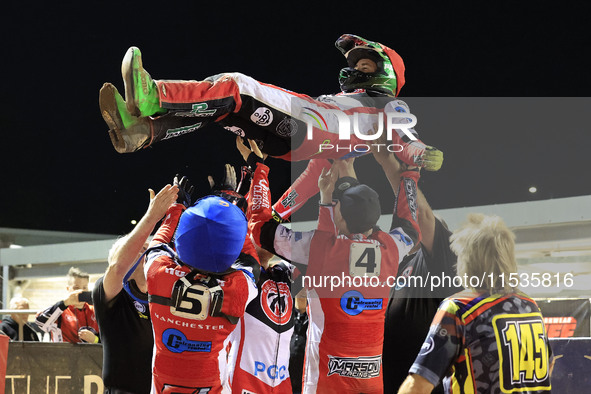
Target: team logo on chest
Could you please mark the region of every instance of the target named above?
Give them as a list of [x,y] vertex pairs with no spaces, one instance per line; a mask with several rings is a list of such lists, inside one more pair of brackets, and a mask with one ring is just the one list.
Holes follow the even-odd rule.
[[280,325],[285,325],[290,321],[292,313],[293,303],[290,290],[288,284],[281,282],[276,282],[272,280],[266,280],[261,287],[260,294],[260,299],[261,307],[266,316],[274,323]]
[[149,319],[147,306],[137,301],[134,301],[133,304],[137,312],[139,317],[143,319]]

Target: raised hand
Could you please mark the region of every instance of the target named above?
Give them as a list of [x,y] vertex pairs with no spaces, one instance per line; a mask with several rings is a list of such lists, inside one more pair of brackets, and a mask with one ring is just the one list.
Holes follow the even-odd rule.
[[192,195],[194,188],[190,183],[190,182],[186,176],[183,176],[179,181],[179,175],[177,174],[174,179],[174,185],[178,187],[177,203],[183,204],[187,208],[191,206],[192,200]]

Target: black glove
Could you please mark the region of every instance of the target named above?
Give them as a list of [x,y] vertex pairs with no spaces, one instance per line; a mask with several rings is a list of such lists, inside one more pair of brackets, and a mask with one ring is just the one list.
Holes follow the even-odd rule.
[[212,195],[213,194],[218,191],[228,191],[226,190],[236,191],[237,187],[237,180],[236,173],[234,167],[229,164],[225,164],[225,171],[224,176],[221,182],[214,182],[213,176],[208,176],[208,181],[211,188]]
[[250,168],[254,170],[255,168],[256,170],[256,164],[259,163],[264,163],[264,159],[260,157],[256,154],[253,152],[251,153],[250,153],[247,159],[247,163]]
[[247,201],[242,195],[236,192],[237,186],[235,168],[229,164],[225,164],[225,174],[221,183],[216,183],[211,175],[207,177],[211,188],[211,194],[221,197],[233,204],[238,206],[243,212],[246,212],[247,206]]
[[179,180],[180,174],[176,174],[174,181],[174,184],[178,186],[179,190],[178,192],[177,203],[183,204],[187,208],[191,206],[192,200],[192,195],[194,188],[190,183],[190,182],[186,176],[184,176]]

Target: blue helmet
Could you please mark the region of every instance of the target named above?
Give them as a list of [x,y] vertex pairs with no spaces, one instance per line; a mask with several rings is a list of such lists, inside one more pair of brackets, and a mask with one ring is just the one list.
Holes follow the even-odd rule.
[[218,196],[208,196],[199,200],[182,214],[175,235],[175,243],[177,252],[182,262],[194,268],[211,273],[219,273],[227,271],[239,255],[244,243],[247,231],[247,220],[241,209]]

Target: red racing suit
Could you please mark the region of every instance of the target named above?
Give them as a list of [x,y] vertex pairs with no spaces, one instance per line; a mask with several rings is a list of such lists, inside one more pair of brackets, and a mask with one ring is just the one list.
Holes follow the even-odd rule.
[[83,308],[79,309],[72,305],[67,306],[61,301],[43,311],[38,313],[35,320],[36,324],[45,332],[50,333],[52,342],[60,342],[81,343],[85,341],[80,340],[78,333],[81,328],[88,329],[98,336],[99,330],[95,315],[93,306],[85,303]]
[[[339,139],[339,118],[325,111],[337,110],[349,115],[359,112],[358,130],[361,135],[373,134],[377,129],[377,115],[386,101],[391,101],[385,108],[391,108],[393,112],[409,112],[408,106],[402,100],[361,90],[355,92],[321,96],[316,99],[272,85],[260,82],[242,73],[226,73],[213,76],[201,81],[156,80],[161,107],[169,110],[167,114],[153,119],[159,131],[153,133],[153,139],[163,140],[195,131],[213,122],[218,122],[226,129],[234,133],[257,141],[264,153],[290,161],[298,161],[316,158],[339,158],[362,155],[369,151],[364,148],[355,148],[372,143],[355,135],[351,129],[350,139]],[[401,145],[402,150],[396,153],[397,157],[408,164],[420,166],[426,147],[420,140],[410,140],[408,133],[418,136],[413,128],[408,128],[406,133],[397,128],[393,133],[391,144]]]
[[[269,204],[263,203],[269,199],[268,177],[268,167],[258,163],[253,180],[253,188],[258,187],[259,195],[252,194],[252,218],[249,224],[254,240],[264,248],[290,261],[308,264],[308,270],[304,278],[308,276],[308,305],[309,325],[304,370],[303,393],[383,393],[381,362],[385,314],[389,292],[386,278],[396,276],[398,264],[420,239],[420,230],[417,223],[416,184],[419,176],[418,172],[410,171],[403,172],[394,215],[394,228],[388,233],[375,229],[368,238],[358,233],[348,237],[338,234],[333,217],[333,206],[320,206],[317,230],[304,232],[290,230],[273,219]],[[322,278],[342,278],[343,284],[364,276],[375,277],[379,285],[375,287],[346,284],[332,289],[323,288]]]
[[[252,255],[255,251],[249,239],[245,246],[242,252],[238,260],[251,260],[244,266],[232,265],[237,270],[216,279],[223,292],[223,300],[220,313],[237,319],[232,324],[229,318],[221,316],[212,317],[209,312],[208,297],[193,295],[185,300],[193,306],[192,311],[202,311],[199,315],[182,311],[155,301],[157,297],[167,298],[171,296],[176,282],[181,278],[189,280],[206,276],[195,273],[190,267],[180,265],[164,250],[154,249],[148,253],[145,266],[155,344],[153,363],[153,374],[152,393],[224,393],[229,392],[227,377],[227,351],[230,341],[229,337],[236,327],[237,320],[243,316],[246,306],[257,294],[253,273],[248,264],[257,264]],[[185,207],[180,204],[174,204],[168,211],[165,219],[151,243],[151,246],[170,243]],[[194,308],[195,303],[200,303],[200,308]]]

